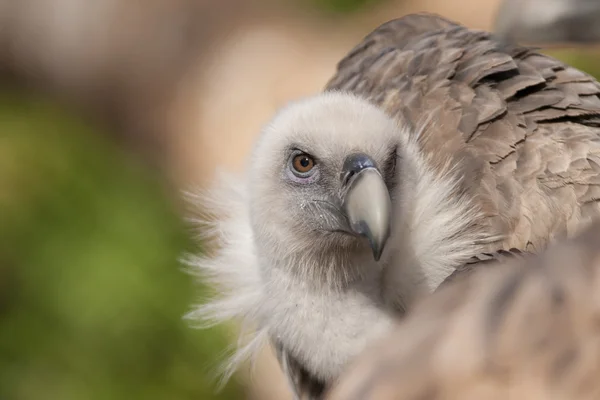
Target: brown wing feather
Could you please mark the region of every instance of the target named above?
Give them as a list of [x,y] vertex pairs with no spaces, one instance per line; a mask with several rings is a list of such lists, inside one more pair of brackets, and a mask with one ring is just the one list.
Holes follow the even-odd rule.
[[526,249],[544,247],[549,240],[564,233],[572,234],[600,214],[598,185],[600,181],[600,86],[593,77],[530,49],[502,43],[486,32],[470,30],[436,15],[416,14],[390,21],[370,34],[339,63],[337,72],[327,85],[326,90],[348,90],[368,98],[402,122],[409,120],[418,125],[433,113],[433,121],[418,137],[424,151],[432,155],[432,167],[440,167],[449,161],[459,166],[466,190],[478,200],[485,214],[490,233],[503,235],[507,238],[499,247]]

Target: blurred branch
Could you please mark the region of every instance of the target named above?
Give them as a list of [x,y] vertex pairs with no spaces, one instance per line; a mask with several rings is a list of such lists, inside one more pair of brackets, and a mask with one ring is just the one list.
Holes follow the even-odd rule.
[[553,45],[594,44],[600,43],[600,1],[596,0],[504,0],[500,5],[495,23],[495,32],[503,39],[526,43],[534,43],[538,45]]

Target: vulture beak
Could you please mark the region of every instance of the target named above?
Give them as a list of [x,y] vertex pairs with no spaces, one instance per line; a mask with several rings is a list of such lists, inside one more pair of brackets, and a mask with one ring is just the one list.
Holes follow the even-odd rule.
[[391,201],[388,189],[382,177],[373,160],[365,154],[357,153],[347,157],[343,166],[341,177],[344,188],[343,208],[347,215],[352,231],[368,239],[373,252],[374,260],[379,261],[390,233]]

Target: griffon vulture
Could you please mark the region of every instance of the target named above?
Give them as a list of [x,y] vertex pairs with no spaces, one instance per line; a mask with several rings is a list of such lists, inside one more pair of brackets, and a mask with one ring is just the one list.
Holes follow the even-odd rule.
[[218,216],[205,232],[220,244],[215,253],[188,258],[187,263],[221,290],[218,296],[189,313],[191,319],[218,322],[238,317],[250,331],[232,359],[229,370],[264,344],[271,343],[297,398],[318,398],[340,375],[347,364],[369,344],[389,332],[397,318],[422,297],[432,292],[454,271],[474,262],[506,253],[541,251],[553,239],[575,234],[600,214],[600,86],[593,77],[533,50],[496,40],[489,32],[471,30],[436,15],[416,14],[393,20],[377,28],[342,59],[323,93],[285,105],[262,130],[242,176],[222,178],[220,185],[194,199],[206,212]]

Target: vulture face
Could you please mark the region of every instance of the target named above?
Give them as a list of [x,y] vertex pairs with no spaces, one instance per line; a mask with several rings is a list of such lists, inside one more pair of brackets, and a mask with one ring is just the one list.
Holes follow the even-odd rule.
[[253,228],[257,240],[269,242],[282,251],[327,249],[356,246],[369,246],[375,260],[379,259],[390,234],[391,206],[391,191],[393,186],[400,135],[396,123],[382,111],[365,100],[339,93],[326,93],[290,105],[282,110],[264,130],[251,156],[250,175],[251,207]]

